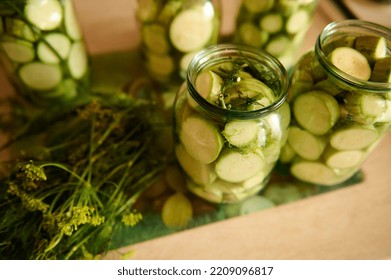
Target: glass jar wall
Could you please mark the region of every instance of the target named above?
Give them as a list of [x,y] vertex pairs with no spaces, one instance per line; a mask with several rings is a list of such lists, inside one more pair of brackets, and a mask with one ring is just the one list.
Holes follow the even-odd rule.
[[195,194],[209,201],[217,203],[236,203],[256,194],[264,187],[277,160],[282,146],[286,140],[290,116],[289,106],[285,102],[287,86],[287,73],[279,61],[265,52],[249,47],[230,44],[219,44],[205,49],[196,55],[189,66],[186,80],[179,89],[174,106],[174,134],[176,158],[187,176],[187,186]]
[[76,18],[71,0],[27,0],[25,1],[4,1],[0,3],[0,58],[4,69],[11,82],[24,97],[38,105],[48,104],[53,105],[73,99],[79,95],[88,84],[89,62],[83,38]]
[[343,183],[354,175],[360,168],[363,162],[389,129],[391,122],[391,30],[372,23],[356,20],[346,20],[328,24],[318,37],[314,50],[302,56],[295,67],[289,92],[289,100],[292,110],[292,123],[289,130],[288,141],[281,154],[280,162],[290,164],[290,171],[297,179],[314,184],[330,186]]
[[171,83],[175,85],[180,84],[185,78],[185,74],[189,63],[196,53],[202,49],[218,42],[221,22],[220,4],[220,0],[167,0],[163,1],[157,0],[139,0],[136,15],[140,25],[141,41],[141,46],[144,65],[151,78],[156,81],[164,84]]
[[290,70],[298,58],[297,54],[301,46],[307,31],[311,24],[317,3],[317,0],[243,0],[236,20],[236,24],[233,41],[239,43],[248,45],[265,50],[279,59],[286,69]]

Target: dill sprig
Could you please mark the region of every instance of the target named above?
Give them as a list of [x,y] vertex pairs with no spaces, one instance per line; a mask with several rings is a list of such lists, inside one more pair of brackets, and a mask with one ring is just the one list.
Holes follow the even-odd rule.
[[[27,127],[23,127],[23,133],[10,145],[17,154],[7,164],[9,172],[6,178],[0,178],[0,256],[5,259],[77,259],[96,258],[108,248],[115,229],[120,223],[130,226],[136,226],[142,219],[142,214],[135,211],[132,206],[140,194],[157,179],[160,172],[164,169],[166,160],[153,150],[154,132],[154,108],[149,104],[141,105],[134,102],[121,102],[107,104],[98,98],[87,104],[62,113],[46,118],[41,114],[33,119]],[[37,122],[45,125],[39,132]]]

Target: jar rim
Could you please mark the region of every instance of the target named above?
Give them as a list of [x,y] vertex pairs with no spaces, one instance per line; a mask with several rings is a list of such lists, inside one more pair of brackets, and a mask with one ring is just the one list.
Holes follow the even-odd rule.
[[324,41],[338,30],[345,28],[354,28],[359,29],[367,34],[378,35],[385,37],[387,44],[388,53],[391,53],[391,29],[381,25],[372,22],[356,19],[346,19],[348,20],[343,20],[332,22],[326,25],[322,31],[317,37],[315,45],[315,54],[323,67],[341,80],[353,86],[367,90],[382,91],[387,91],[391,90],[391,82],[376,82],[363,80],[350,75],[341,70],[332,64],[332,63],[327,57],[324,51]]
[[[188,91],[192,98],[204,109],[219,116],[227,115],[233,118],[244,119],[253,119],[270,113],[281,107],[287,97],[288,91],[288,74],[285,68],[279,60],[265,51],[249,46],[231,43],[218,43],[210,46],[198,52],[189,64],[186,76]],[[274,74],[278,76],[280,85],[280,90],[279,94],[272,104],[263,108],[249,111],[233,110],[223,108],[213,104],[208,101],[200,95],[195,86],[195,79],[202,69],[206,66],[210,64],[210,58],[207,56],[222,52],[236,54],[240,57],[247,58],[244,54],[252,55],[261,59],[262,64],[266,63],[268,67]],[[273,66],[273,70],[269,68]],[[218,57],[225,57],[222,55]]]

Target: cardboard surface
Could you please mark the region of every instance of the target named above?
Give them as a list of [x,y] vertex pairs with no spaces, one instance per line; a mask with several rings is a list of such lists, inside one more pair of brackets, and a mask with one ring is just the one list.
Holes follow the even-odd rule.
[[[365,178],[363,183],[249,215],[231,219],[133,245],[110,252],[104,257],[107,259],[120,259],[122,254],[135,249],[134,259],[391,259],[391,171],[391,134],[388,134],[374,151],[363,167]],[[139,36],[134,18],[134,9],[137,4],[136,0],[99,1],[89,0],[75,0],[76,11],[83,31],[89,52],[95,54],[132,49],[138,46]],[[318,34],[331,19],[319,8],[302,48],[303,52],[311,49]],[[224,20],[225,25],[223,32],[228,34],[233,25],[231,21],[239,0],[223,1]],[[11,89],[0,70],[0,90],[8,93]]]

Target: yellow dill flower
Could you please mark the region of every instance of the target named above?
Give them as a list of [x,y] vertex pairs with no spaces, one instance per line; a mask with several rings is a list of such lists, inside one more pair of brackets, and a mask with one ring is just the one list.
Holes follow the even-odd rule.
[[141,213],[139,212],[133,211],[133,212],[126,214],[123,215],[121,220],[125,225],[133,227],[134,226],[138,224],[143,218]]

